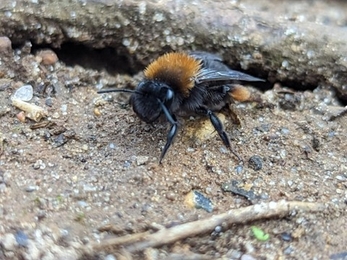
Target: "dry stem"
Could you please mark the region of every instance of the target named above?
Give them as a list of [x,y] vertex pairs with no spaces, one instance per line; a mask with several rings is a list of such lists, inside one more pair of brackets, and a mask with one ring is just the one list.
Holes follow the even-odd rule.
[[47,113],[43,108],[33,104],[23,101],[19,99],[13,99],[12,102],[13,105],[21,110],[26,112],[26,117],[27,117],[37,122],[38,122],[44,117],[48,114]]
[[111,238],[103,241],[99,244],[94,244],[93,246],[94,250],[99,250],[111,247],[123,246],[128,252],[135,252],[143,250],[150,247],[157,247],[190,237],[209,232],[211,232],[215,227],[224,223],[227,225],[244,223],[262,219],[277,217],[283,217],[293,213],[296,211],[315,212],[324,211],[327,207],[322,203],[311,203],[294,201],[290,202],[282,200],[283,201],[275,202],[263,203],[238,209],[229,210],[228,212],[212,216],[209,218],[183,224],[169,228],[162,229],[155,233],[151,234],[147,232],[132,235],[128,235],[124,237]]

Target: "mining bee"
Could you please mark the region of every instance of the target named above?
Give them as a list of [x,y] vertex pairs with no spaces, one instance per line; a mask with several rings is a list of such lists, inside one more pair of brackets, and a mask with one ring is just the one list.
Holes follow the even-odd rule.
[[196,115],[207,116],[222,140],[225,146],[242,162],[238,154],[233,150],[228,137],[223,128],[223,124],[214,113],[219,111],[229,105],[235,100],[240,101],[245,101],[249,99],[250,93],[248,89],[236,83],[240,81],[254,82],[263,80],[229,68],[224,64],[219,56],[204,52],[195,52],[187,53],[173,52],[162,55],[150,64],[144,71],[144,79],[140,82],[135,90],[127,89],[102,89],[97,93],[120,92],[127,92],[132,94],[130,100],[134,111],[140,119],[147,123],[151,123],[157,120],[161,115],[165,116],[171,127],[167,135],[167,140],[160,156],[159,162],[160,164],[172,143],[178,129],[178,122],[175,116],[183,116]]

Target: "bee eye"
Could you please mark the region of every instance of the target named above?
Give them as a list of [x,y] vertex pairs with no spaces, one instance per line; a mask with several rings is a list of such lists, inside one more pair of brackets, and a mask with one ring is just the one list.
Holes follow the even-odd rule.
[[168,89],[166,95],[166,100],[172,100],[174,96],[174,92],[170,89]]

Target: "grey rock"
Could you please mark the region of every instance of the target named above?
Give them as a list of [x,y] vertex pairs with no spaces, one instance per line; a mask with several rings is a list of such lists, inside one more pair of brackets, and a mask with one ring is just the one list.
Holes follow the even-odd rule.
[[31,240],[28,241],[27,250],[26,249],[25,253],[23,253],[24,259],[32,260],[39,259],[41,253],[36,244]]
[[137,156],[136,159],[136,163],[138,166],[147,164],[147,163],[149,159],[149,157],[147,156]]
[[21,246],[22,246],[26,247],[28,244],[28,237],[23,231],[19,230],[18,230],[15,235],[16,242]]
[[12,98],[15,99],[19,99],[23,101],[30,101],[33,97],[33,87],[30,85],[23,85],[23,86],[17,89]]
[[0,39],[0,53],[8,53],[12,51],[11,41],[8,37],[4,36],[1,36]]
[[16,247],[17,243],[14,235],[10,233],[6,233],[1,239],[0,237],[0,243],[4,249],[4,250],[9,251],[14,251]]
[[26,187],[25,191],[27,192],[31,192],[35,191],[39,189],[39,187],[35,185],[31,185],[27,187]]
[[110,254],[106,256],[105,259],[106,260],[116,260],[116,257]]
[[[278,7],[275,17],[273,7],[256,12],[252,1],[252,9],[248,2],[240,4],[236,1],[221,2],[197,0],[194,5],[186,1],[162,1],[158,4],[151,1],[124,1],[120,5],[117,0],[97,1],[48,1],[43,4],[21,0],[12,5],[12,1],[1,1],[0,10],[5,13],[0,22],[0,35],[11,35],[12,44],[21,44],[30,38],[34,44],[48,44],[58,48],[65,42],[74,42],[97,48],[110,47],[131,55],[139,68],[163,52],[163,46],[167,50],[204,50],[212,52],[217,50],[230,65],[241,65],[243,70],[251,69],[271,82],[282,81],[293,81],[305,85],[313,85],[334,86],[340,93],[343,98],[347,99],[347,63],[345,58],[347,53],[347,36],[343,25],[324,23],[325,13],[310,13],[308,7],[303,19],[296,19],[295,13],[288,15],[292,3],[288,1],[288,6]],[[341,0],[341,11],[346,7]],[[344,22],[345,17],[339,17],[339,21]],[[330,8],[328,2],[326,8]]]
[[0,193],[2,193],[6,192],[6,184],[4,183],[0,183]]

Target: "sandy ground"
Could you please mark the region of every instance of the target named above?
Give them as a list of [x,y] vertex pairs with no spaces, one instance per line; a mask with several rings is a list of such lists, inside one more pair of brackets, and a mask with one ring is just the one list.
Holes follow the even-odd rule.
[[[106,85],[135,86],[142,73],[132,78],[125,75],[110,76],[106,73],[76,66],[66,66],[61,60],[49,65],[42,65],[42,55],[30,53],[23,48],[8,52],[2,59],[1,72],[4,78],[16,74],[9,80],[1,79],[1,97],[0,218],[0,259],[74,259],[79,257],[79,247],[111,237],[111,232],[99,231],[100,227],[111,225],[119,236],[149,230],[153,223],[170,226],[204,218],[255,203],[284,200],[328,203],[330,210],[316,214],[296,212],[284,218],[263,220],[227,228],[220,227],[217,231],[180,241],[156,251],[161,260],[172,252],[188,255],[192,252],[206,255],[212,258],[237,259],[243,256],[258,259],[325,259],[334,254],[345,252],[347,244],[345,203],[347,199],[346,184],[347,177],[346,116],[338,116],[343,107],[331,89],[317,88],[311,91],[297,92],[278,85],[268,90],[250,88],[254,96],[261,96],[262,102],[235,103],[234,108],[242,125],[236,126],[228,116],[223,121],[235,149],[245,161],[243,168],[237,168],[238,161],[223,145],[220,139],[207,126],[204,139],[200,139],[197,134],[208,122],[200,118],[180,118],[180,132],[162,165],[158,165],[158,159],[166,138],[168,127],[165,121],[147,125],[139,120],[126,102],[127,96],[114,94],[101,96],[96,93],[96,89]],[[29,119],[21,122],[20,110],[11,105],[10,97],[22,84],[33,84],[34,96],[30,103],[43,107],[49,115],[38,124]],[[214,208],[212,213],[186,206],[185,197],[192,190],[199,191],[212,201]],[[259,196],[257,201],[250,201],[245,197],[221,190],[223,184],[238,181]],[[255,239],[250,228],[254,224],[271,236],[266,242]],[[115,251],[95,253],[94,259],[114,259]],[[261,169],[255,170],[249,159],[255,155],[259,156],[255,163]],[[144,257],[139,253],[135,259]]]
[[[241,125],[238,125],[229,116],[219,115],[235,149],[245,161],[243,167],[239,167],[236,158],[225,147],[206,119],[196,117],[180,118],[180,131],[161,166],[158,161],[169,128],[165,120],[149,125],[139,120],[127,102],[129,96],[122,94],[99,95],[95,92],[102,87],[112,86],[134,88],[142,77],[141,71],[134,76],[114,73],[109,74],[110,69],[98,62],[91,70],[88,58],[74,66],[68,56],[56,49],[58,60],[52,51],[41,53],[31,48],[30,44],[8,48],[1,38],[0,88],[0,259],[132,259],[128,254],[121,256],[119,248],[104,248],[90,253],[91,244],[102,242],[108,238],[155,230],[159,226],[171,227],[251,205],[283,200],[327,204],[327,210],[318,213],[295,211],[284,217],[264,219],[231,226],[221,225],[206,233],[132,255],[134,259],[347,259],[346,211],[347,197],[347,124],[344,103],[335,96],[335,90],[318,86],[306,91],[297,91],[278,84],[250,87],[253,97],[259,97],[257,102],[237,103],[232,106]],[[239,1],[257,12],[272,10],[283,15],[283,19],[315,22],[333,26],[345,26],[346,20],[342,2],[332,1],[329,11],[323,1],[292,1],[290,5],[271,5],[282,1]],[[34,96],[28,103],[38,105],[48,113],[39,123],[23,117],[22,111],[11,104],[11,98],[17,89],[28,84],[33,86]],[[198,191],[212,202],[213,212],[193,208],[185,202],[190,191]],[[225,190],[225,185],[235,182],[245,195],[255,194],[251,199]],[[266,241],[261,241],[252,234],[251,226],[258,226],[271,237]],[[95,59],[100,53],[85,53]],[[81,253],[83,248],[89,248],[88,255]]]

